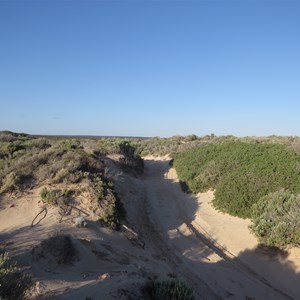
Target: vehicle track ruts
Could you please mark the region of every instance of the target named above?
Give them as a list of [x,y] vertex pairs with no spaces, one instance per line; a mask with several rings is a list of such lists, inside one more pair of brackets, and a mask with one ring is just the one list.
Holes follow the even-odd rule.
[[223,299],[213,291],[211,287],[194,273],[192,273],[183,266],[182,262],[181,253],[175,253],[174,249],[167,243],[154,224],[149,213],[149,205],[146,190],[142,185],[140,192],[139,201],[139,220],[137,225],[140,229],[138,230],[143,239],[146,247],[150,247],[153,249],[155,257],[167,263],[171,267],[173,272],[179,271],[184,277],[191,285],[199,295],[205,295],[209,298],[206,299]]

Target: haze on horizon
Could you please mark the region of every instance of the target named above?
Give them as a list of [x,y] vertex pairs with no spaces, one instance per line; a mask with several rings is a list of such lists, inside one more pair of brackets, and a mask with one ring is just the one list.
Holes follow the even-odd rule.
[[195,134],[199,136],[212,133],[219,135],[300,135],[299,113],[300,107],[300,41],[299,37],[300,21],[300,2],[296,1],[91,1],[0,1],[0,99],[1,103],[0,129],[35,134],[131,136],[165,136]]

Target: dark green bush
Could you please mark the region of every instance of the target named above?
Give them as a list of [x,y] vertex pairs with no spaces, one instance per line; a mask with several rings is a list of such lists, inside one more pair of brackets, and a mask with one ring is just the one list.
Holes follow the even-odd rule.
[[300,242],[300,194],[296,195],[288,191],[282,189],[282,190],[269,194],[263,197],[256,203],[252,207],[252,217],[253,223],[250,227],[254,233],[258,236],[263,243],[270,246],[284,246],[290,244],[299,246]]
[[178,280],[175,279],[173,280],[155,281],[150,284],[147,289],[149,294],[152,299],[157,300],[190,300],[194,299],[193,293],[192,289],[188,287],[182,282]]
[[173,164],[177,171],[180,179],[193,193],[204,192],[210,189],[215,189],[215,198],[213,202],[216,207],[231,214],[243,217],[251,217],[251,207],[255,203],[262,197],[283,188],[288,189],[293,192],[300,192],[299,169],[300,155],[283,145],[275,144],[249,143],[239,142],[227,142],[222,144],[209,144],[175,155]]

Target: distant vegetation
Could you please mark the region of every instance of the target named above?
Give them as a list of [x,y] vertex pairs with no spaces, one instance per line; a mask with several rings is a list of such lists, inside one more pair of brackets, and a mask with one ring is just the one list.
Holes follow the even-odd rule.
[[[299,221],[297,222],[294,212],[298,207],[300,188],[300,155],[285,145],[269,143],[259,143],[235,141],[218,144],[209,144],[175,155],[173,164],[176,169],[184,189],[195,193],[204,192],[210,189],[215,190],[215,197],[213,204],[222,211],[241,217],[253,218],[254,222],[252,229],[266,244],[275,245],[294,244],[299,243],[299,236],[293,233],[299,230]],[[291,225],[288,232],[287,224]]]
[[198,147],[203,145],[212,144],[221,144],[227,142],[232,142],[236,141],[270,144],[279,144],[286,145],[290,147],[299,153],[300,153],[300,137],[296,137],[290,136],[286,137],[282,136],[254,137],[247,137],[239,138],[231,135],[225,136],[217,136],[213,134],[202,136],[204,137],[198,137],[193,134],[186,136],[181,136],[179,135],[168,138],[163,138],[139,139],[133,139],[132,142],[142,156],[151,155],[157,156],[168,155],[172,155],[178,153],[184,152]]

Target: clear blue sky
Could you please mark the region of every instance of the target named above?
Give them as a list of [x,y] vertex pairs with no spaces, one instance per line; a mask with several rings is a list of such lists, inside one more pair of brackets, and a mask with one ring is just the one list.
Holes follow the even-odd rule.
[[158,136],[184,135],[193,133],[201,136],[207,134],[244,136],[249,135],[300,135],[300,1],[220,1],[14,1],[0,1],[0,129],[39,134],[64,134]]

